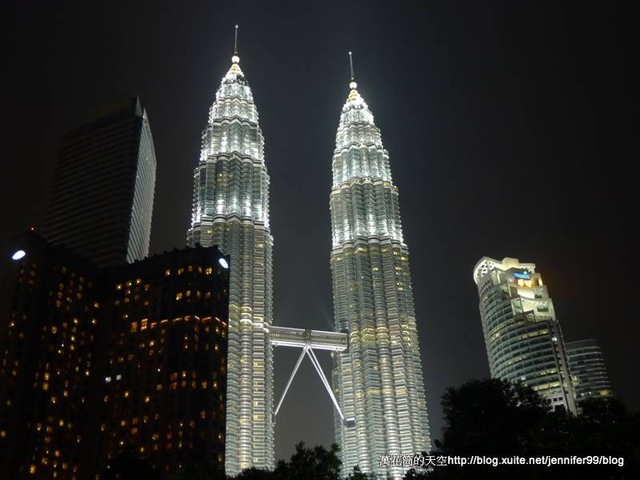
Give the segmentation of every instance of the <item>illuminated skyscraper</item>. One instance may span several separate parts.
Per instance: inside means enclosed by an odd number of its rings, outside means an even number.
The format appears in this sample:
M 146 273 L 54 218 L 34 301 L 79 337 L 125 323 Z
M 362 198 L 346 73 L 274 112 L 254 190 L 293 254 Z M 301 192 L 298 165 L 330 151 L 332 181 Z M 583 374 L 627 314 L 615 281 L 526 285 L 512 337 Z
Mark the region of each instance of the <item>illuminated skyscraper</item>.
M 156 173 L 156 161 L 153 141 L 147 113 L 142 107 L 138 96 L 134 95 L 114 102 L 95 111 L 92 120 L 64 135 L 59 153 L 45 227 L 45 236 L 53 245 L 64 245 L 100 266 L 118 265 L 144 259 L 148 254 L 149 248 Z
M 226 446 L 226 473 L 231 476 L 248 467 L 273 468 L 274 447 L 273 426 L 273 356 L 268 337 L 268 329 L 272 322 L 272 258 L 273 238 L 270 231 L 268 195 L 269 179 L 264 159 L 264 139 L 258 123 L 258 114 L 250 87 L 239 65 L 239 58 L 234 51 L 231 68 L 223 78 L 210 111 L 208 124 L 203 133 L 200 161 L 194 172 L 194 189 L 192 219 L 187 235 L 188 245 L 216 245 L 231 258 L 230 280 Z
M 473 276 L 478 289 L 480 311 L 491 376 L 529 386 L 551 402 L 552 407 L 561 406 L 575 414 L 574 390 L 569 372 L 568 362 L 560 325 L 556 317 L 553 303 L 539 273 L 535 271 L 535 263 L 520 263 L 518 259 L 506 258 L 500 261 L 484 256 L 475 266 Z
M 407 247 L 403 239 L 397 190 L 392 181 L 388 155 L 371 112 L 356 88 L 352 73 L 349 94 L 341 113 L 332 165 L 333 179 L 330 203 L 332 222 L 332 244 L 331 261 L 336 331 L 348 331 L 349 351 L 334 354 L 333 388 L 345 418 L 336 417 L 336 438 L 341 450 L 344 469 L 349 472 L 356 464 L 365 472 L 373 472 L 384 477 L 401 478 L 408 468 L 380 460 L 384 456 L 421 453 L 430 450 L 430 440 Z

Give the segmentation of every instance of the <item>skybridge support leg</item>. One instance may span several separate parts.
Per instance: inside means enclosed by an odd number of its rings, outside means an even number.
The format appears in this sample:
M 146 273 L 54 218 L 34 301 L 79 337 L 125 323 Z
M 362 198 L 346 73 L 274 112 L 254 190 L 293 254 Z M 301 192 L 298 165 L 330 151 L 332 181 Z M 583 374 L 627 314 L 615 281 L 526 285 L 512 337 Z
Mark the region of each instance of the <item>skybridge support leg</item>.
M 341 419 L 344 420 L 344 416 L 339 406 L 336 398 L 325 375 L 317 358 L 313 349 L 309 348 L 307 353 L 313 364 L 325 387 Z
M 310 345 L 306 345 L 302 347 L 302 351 L 287 383 L 281 398 L 277 406 L 273 415 L 274 420 L 279 411 L 285 397 L 305 355 L 309 356 L 310 359 L 324 386 L 328 393 L 341 419 L 344 421 L 345 419 L 330 385 L 314 352 Z
M 307 350 L 308 346 L 304 346 L 300 356 L 295 366 L 286 386 L 281 398 L 273 415 L 274 419 L 277 414 L 287 393 L 292 381 L 295 376 Z

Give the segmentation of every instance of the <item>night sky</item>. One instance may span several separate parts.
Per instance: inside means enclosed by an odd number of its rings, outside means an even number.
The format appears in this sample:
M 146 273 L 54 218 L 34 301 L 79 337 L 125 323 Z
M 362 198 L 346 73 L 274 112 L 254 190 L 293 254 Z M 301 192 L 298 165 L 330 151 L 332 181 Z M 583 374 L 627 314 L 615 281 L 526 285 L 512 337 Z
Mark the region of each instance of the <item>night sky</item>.
M 0 188 L 2 210 L 1 239 L 43 223 L 61 134 L 83 123 L 92 109 L 123 95 L 138 92 L 149 116 L 158 161 L 151 254 L 184 247 L 191 209 L 193 169 L 199 160 L 200 137 L 221 79 L 231 65 L 234 25 L 238 23 L 240 64 L 252 88 L 265 138 L 265 157 L 270 179 L 270 215 L 274 244 L 274 304 L 276 325 L 332 329 L 330 190 L 332 157 L 340 111 L 348 94 L 349 72 L 348 51 L 353 51 L 357 87 L 372 111 L 389 154 L 394 183 L 399 188 L 404 237 L 408 243 L 432 437 L 439 438 L 443 424 L 440 400 L 446 388 L 489 375 L 472 269 L 481 256 L 516 258 L 535 263 L 549 289 L 567 341 L 596 337 L 601 342 L 614 390 L 630 409 L 640 411 L 640 320 L 636 306 L 639 283 L 633 265 L 638 245 L 637 144 L 631 137 L 638 117 L 631 100 L 632 14 L 616 2 L 586 2 L 362 1 L 228 2 L 97 1 L 13 2 L 4 8 L 2 34 L 3 149 Z M 328 446 L 333 442 L 333 406 L 307 358 L 277 417 L 276 458 L 289 458 L 297 441 Z M 279 347 L 276 351 L 276 402 L 299 353 Z M 332 363 L 328 355 L 319 352 L 327 374 Z

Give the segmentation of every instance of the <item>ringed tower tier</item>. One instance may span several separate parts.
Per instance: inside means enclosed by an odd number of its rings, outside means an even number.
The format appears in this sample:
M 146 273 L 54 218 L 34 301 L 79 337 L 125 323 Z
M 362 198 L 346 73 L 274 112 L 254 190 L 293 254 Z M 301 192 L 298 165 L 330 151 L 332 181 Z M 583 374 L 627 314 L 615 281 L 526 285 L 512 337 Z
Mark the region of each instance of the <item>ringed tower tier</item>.
M 356 464 L 365 472 L 375 473 L 382 478 L 402 478 L 407 468 L 380 460 L 392 455 L 415 454 L 430 450 L 430 437 L 409 265 L 409 252 L 402 235 L 398 191 L 392 180 L 388 153 L 383 147 L 380 130 L 376 127 L 372 113 L 357 89 L 352 70 L 350 91 L 341 112 L 332 164 L 333 177 L 330 204 L 332 223 L 332 240 L 331 263 L 336 331 L 348 332 L 349 346 L 348 351 L 334 354 L 333 389 L 346 419 L 336 416 L 336 438 L 341 450 L 344 471 L 349 472 Z
M 270 231 L 268 194 L 269 178 L 264 159 L 264 141 L 252 92 L 239 64 L 237 49 L 232 58 L 232 65 L 222 80 L 209 114 L 208 123 L 203 133 L 200 161 L 194 172 L 194 193 L 191 225 L 187 234 L 187 245 L 218 246 L 221 251 L 230 256 L 230 271 L 228 353 L 225 468 L 227 475 L 234 475 L 247 468 L 272 468 L 274 455 L 273 413 L 273 357 L 267 331 L 272 322 L 272 260 L 273 238 Z

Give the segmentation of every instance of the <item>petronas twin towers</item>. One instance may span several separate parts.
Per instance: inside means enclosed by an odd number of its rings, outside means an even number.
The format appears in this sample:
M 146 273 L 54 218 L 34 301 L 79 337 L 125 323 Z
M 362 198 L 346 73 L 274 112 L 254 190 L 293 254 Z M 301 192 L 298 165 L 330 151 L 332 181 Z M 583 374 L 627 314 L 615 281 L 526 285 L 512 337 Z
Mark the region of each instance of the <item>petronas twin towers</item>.
M 392 181 L 388 157 L 372 114 L 352 79 L 349 95 L 341 113 L 333 159 L 333 183 L 331 192 L 332 240 L 331 263 L 336 331 L 348 336 L 348 348 L 335 352 L 331 386 L 336 405 L 336 442 L 340 446 L 345 474 L 357 465 L 364 471 L 399 479 L 409 467 L 400 460 L 431 449 L 407 250 L 402 234 L 397 190 Z M 194 172 L 194 190 L 191 226 L 187 234 L 188 245 L 216 245 L 231 258 L 230 283 L 226 449 L 226 473 L 231 476 L 247 468 L 274 468 L 274 375 L 273 348 L 277 329 L 295 334 L 296 330 L 273 326 L 272 289 L 272 259 L 273 239 L 269 226 L 268 175 L 264 157 L 264 141 L 252 94 L 235 51 L 230 68 L 218 89 L 202 139 L 201 159 Z

